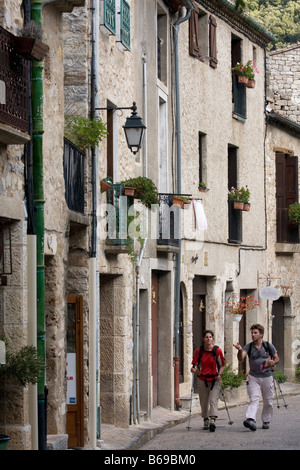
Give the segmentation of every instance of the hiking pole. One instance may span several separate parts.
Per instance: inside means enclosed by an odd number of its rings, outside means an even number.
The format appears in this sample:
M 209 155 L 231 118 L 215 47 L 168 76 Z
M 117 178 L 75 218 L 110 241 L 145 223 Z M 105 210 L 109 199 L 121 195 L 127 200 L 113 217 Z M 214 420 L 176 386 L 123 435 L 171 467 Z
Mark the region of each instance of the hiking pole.
M 187 429 L 190 430 L 191 428 L 190 424 L 192 408 L 192 401 L 194 389 L 194 379 L 195 375 L 193 372 L 192 382 L 191 391 L 190 406 L 190 410 L 188 424 Z
M 278 380 L 276 376 L 275 379 L 275 380 L 280 392 L 282 398 L 284 403 L 284 407 L 287 409 L 288 406 L 285 401 L 284 396 L 283 394 Z
M 274 376 L 273 375 L 274 388 L 276 397 L 277 405 L 278 410 L 280 407 L 278 398 L 277 389 L 276 382 Z
M 221 387 L 221 391 L 224 401 L 225 406 L 228 416 L 229 421 L 228 424 L 231 425 L 233 424 L 233 422 L 230 418 L 229 412 L 226 401 L 224 391 L 222 385 Z

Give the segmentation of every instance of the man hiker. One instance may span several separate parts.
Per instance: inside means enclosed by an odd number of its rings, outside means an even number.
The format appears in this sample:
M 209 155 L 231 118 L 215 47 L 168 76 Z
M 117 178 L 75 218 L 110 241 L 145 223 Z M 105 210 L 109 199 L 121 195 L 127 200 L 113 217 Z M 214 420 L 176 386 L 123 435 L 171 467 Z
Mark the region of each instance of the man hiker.
M 222 350 L 218 346 L 214 346 L 213 342 L 214 338 L 214 333 L 210 330 L 205 330 L 203 334 L 203 343 L 201 347 L 196 349 L 193 356 L 191 371 L 193 373 L 197 372 L 199 379 L 199 397 L 202 414 L 204 421 L 204 429 L 214 433 L 216 427 L 215 422 L 218 415 L 218 402 L 221 384 L 221 380 L 225 365 L 225 362 Z
M 263 405 L 261 417 L 263 422 L 262 429 L 268 429 L 273 416 L 273 375 L 274 365 L 280 361 L 276 350 L 273 344 L 263 341 L 264 327 L 259 324 L 253 324 L 250 329 L 251 330 L 252 342 L 243 347 L 238 343 L 233 345 L 238 351 L 237 356 L 239 361 L 242 361 L 248 354 L 250 366 L 248 378 L 247 389 L 250 402 L 246 414 L 246 419 L 243 424 L 252 431 L 256 431 L 256 416 L 259 404 L 260 396 L 260 391 L 263 399 Z

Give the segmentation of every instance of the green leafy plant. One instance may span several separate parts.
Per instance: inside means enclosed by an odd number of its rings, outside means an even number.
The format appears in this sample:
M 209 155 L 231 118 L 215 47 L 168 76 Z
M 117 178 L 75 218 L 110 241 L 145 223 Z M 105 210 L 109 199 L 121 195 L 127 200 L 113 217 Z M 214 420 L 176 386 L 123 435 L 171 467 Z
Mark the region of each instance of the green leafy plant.
M 232 69 L 237 75 L 240 75 L 248 77 L 248 79 L 253 80 L 255 80 L 255 73 L 258 73 L 258 69 L 255 66 L 254 61 L 249 60 L 246 64 L 241 63 L 237 63 Z
M 225 366 L 222 376 L 222 385 L 223 389 L 231 387 L 233 388 L 237 388 L 241 386 L 244 381 L 245 379 L 246 381 L 247 375 L 243 372 L 245 371 L 241 371 L 237 373 L 232 370 L 231 364 L 229 364 Z
M 38 382 L 40 374 L 45 368 L 42 358 L 38 357 L 36 348 L 32 346 L 25 346 L 16 353 L 6 352 L 6 364 L 0 364 L 0 379 L 2 378 L 9 377 L 20 385 L 25 387 L 29 383 L 34 384 Z
M 125 186 L 135 188 L 137 194 L 142 203 L 150 209 L 152 204 L 158 204 L 158 192 L 156 186 L 150 178 L 144 177 L 140 176 L 140 177 L 131 178 L 127 180 L 120 182 Z
M 241 191 L 240 189 L 232 187 L 228 193 L 228 196 L 229 200 L 236 201 L 241 201 L 242 203 L 241 195 L 242 197 Z
M 283 374 L 283 372 L 277 368 L 276 364 L 274 367 L 274 371 L 273 373 L 278 382 L 278 383 L 282 383 L 286 382 L 287 378 L 287 376 Z
M 93 149 L 106 137 L 108 133 L 106 128 L 103 122 L 97 118 L 93 118 L 92 120 L 82 117 L 77 117 L 75 116 L 71 117 L 66 117 L 65 136 L 81 150 L 84 151 L 89 148 Z
M 247 185 L 245 187 L 241 187 L 241 191 L 240 189 L 241 195 L 241 199 L 243 203 L 249 204 L 250 196 L 250 191 Z
M 247 203 L 249 203 L 250 197 L 250 191 L 247 185 L 245 187 L 237 188 L 232 187 L 228 193 L 229 200 L 242 202 Z
M 200 182 L 198 187 L 203 189 L 207 189 L 206 184 L 203 180 L 202 182 Z
M 298 202 L 294 202 L 294 203 L 289 205 L 289 220 L 294 223 L 300 224 L 300 203 Z

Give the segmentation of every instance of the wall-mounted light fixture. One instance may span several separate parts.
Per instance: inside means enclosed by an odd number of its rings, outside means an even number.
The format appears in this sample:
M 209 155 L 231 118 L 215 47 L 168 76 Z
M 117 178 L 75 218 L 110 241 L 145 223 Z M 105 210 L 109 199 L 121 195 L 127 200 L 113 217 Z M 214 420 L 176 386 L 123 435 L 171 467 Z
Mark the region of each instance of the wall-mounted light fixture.
M 142 145 L 143 140 L 146 127 L 143 123 L 141 117 L 136 113 L 137 109 L 136 104 L 134 101 L 132 107 L 116 107 L 98 108 L 95 109 L 99 110 L 121 110 L 128 109 L 132 110 L 131 116 L 127 117 L 125 124 L 123 127 L 125 134 L 127 144 L 132 153 L 135 154 L 139 151 Z

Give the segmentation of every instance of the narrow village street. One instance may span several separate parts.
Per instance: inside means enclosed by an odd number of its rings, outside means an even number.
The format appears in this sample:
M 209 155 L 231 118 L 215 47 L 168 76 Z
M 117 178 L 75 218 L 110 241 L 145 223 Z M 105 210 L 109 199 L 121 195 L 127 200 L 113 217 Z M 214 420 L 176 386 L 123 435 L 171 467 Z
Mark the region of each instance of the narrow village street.
M 234 421 L 230 426 L 227 413 L 225 409 L 220 411 L 216 429 L 214 433 L 202 429 L 203 422 L 200 416 L 193 416 L 190 421 L 190 429 L 188 429 L 188 421 L 179 424 L 164 430 L 158 433 L 149 441 L 140 446 L 138 450 L 158 450 L 173 451 L 180 452 L 183 456 L 182 451 L 199 450 L 300 450 L 300 396 L 295 396 L 285 397 L 287 409 L 280 397 L 279 404 L 280 408 L 277 408 L 277 403 L 274 399 L 274 418 L 269 430 L 262 429 L 260 419 L 257 419 L 257 429 L 254 433 L 243 426 L 247 405 L 229 408 L 230 421 Z

